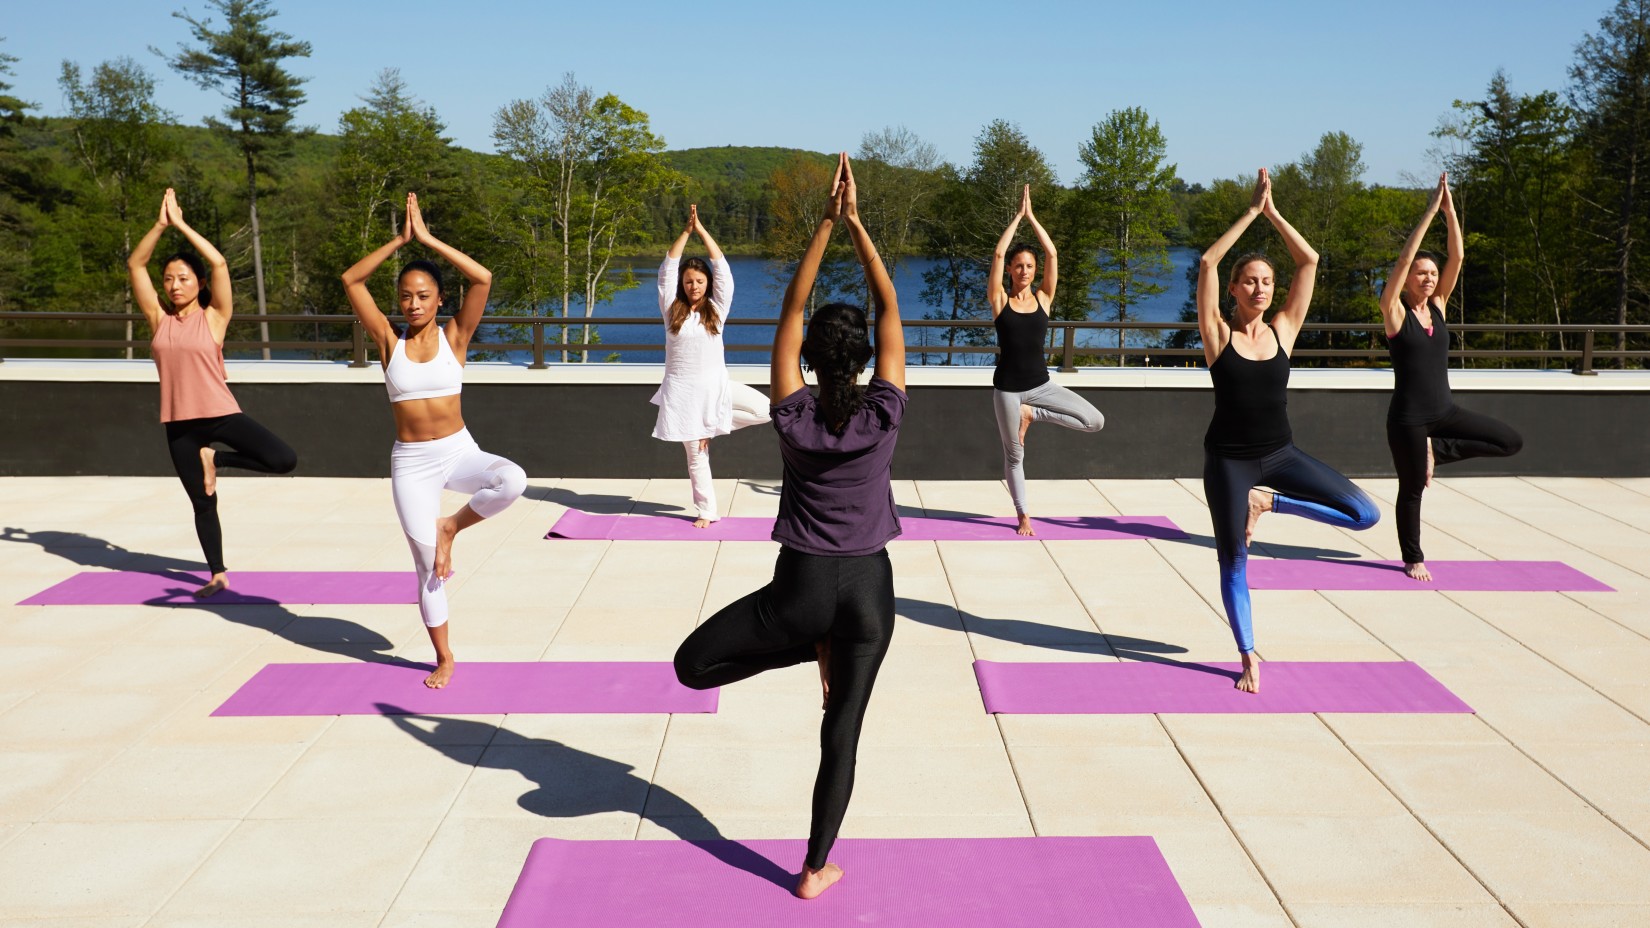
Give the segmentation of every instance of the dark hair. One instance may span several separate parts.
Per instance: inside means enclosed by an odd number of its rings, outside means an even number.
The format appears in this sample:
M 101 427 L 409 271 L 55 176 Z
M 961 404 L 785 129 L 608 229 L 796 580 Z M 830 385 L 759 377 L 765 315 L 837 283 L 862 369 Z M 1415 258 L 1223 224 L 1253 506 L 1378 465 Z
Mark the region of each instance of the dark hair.
M 1241 269 L 1257 261 L 1266 264 L 1273 273 L 1275 278 L 1277 271 L 1276 265 L 1265 253 L 1251 252 L 1240 255 L 1233 265 L 1229 275 L 1228 285 L 1237 283 Z
M 1423 259 L 1432 261 L 1437 269 L 1441 272 L 1447 262 L 1446 257 L 1436 252 L 1429 250 L 1419 250 L 1411 262 L 1412 269 L 1415 262 Z
M 205 264 L 199 256 L 193 252 L 179 251 L 165 258 L 161 263 L 163 278 L 166 267 L 175 262 L 181 262 L 188 266 L 199 284 L 197 302 L 203 309 L 211 305 L 213 297 Z M 174 314 L 179 310 L 167 299 L 162 309 L 168 314 Z
M 692 303 L 687 296 L 683 280 L 687 271 L 698 271 L 706 276 L 707 286 L 705 297 L 707 303 L 715 298 L 715 278 L 707 261 L 697 256 L 683 258 L 679 268 L 676 297 L 672 305 L 668 325 L 669 331 L 673 334 L 677 333 L 691 311 Z M 719 321 L 715 312 L 701 313 L 701 321 L 708 335 L 716 335 L 719 331 Z
M 397 287 L 399 288 L 403 279 L 409 274 L 415 272 L 422 272 L 428 275 L 434 282 L 438 297 L 443 294 L 443 285 L 440 270 L 433 262 L 423 259 L 419 259 L 410 262 L 403 266 L 397 275 Z
M 856 380 L 874 353 L 868 336 L 867 313 L 863 308 L 846 303 L 831 303 L 817 309 L 811 318 L 801 349 L 803 361 L 818 375 L 820 387 L 819 409 L 827 427 L 832 433 L 840 434 L 862 403 L 864 390 Z
M 1028 252 L 1032 254 L 1035 263 L 1037 257 L 1036 252 L 1032 245 L 1024 242 L 1016 242 L 1009 247 L 1005 254 L 1005 266 L 1012 263 L 1018 254 Z

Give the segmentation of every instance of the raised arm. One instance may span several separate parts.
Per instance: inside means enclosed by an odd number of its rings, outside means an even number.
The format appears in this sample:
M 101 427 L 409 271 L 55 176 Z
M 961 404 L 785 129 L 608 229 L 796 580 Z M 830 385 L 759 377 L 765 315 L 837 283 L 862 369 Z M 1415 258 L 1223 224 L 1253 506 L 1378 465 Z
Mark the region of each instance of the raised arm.
M 1445 218 L 1447 239 L 1445 265 L 1440 271 L 1439 283 L 1435 295 L 1438 304 L 1437 309 L 1441 313 L 1446 311 L 1449 299 L 1458 282 L 1464 259 L 1464 237 L 1457 213 L 1454 208 L 1452 194 L 1445 175 L 1441 180 L 1443 192 L 1441 209 Z
M 770 400 L 776 403 L 805 387 L 800 365 L 801 348 L 805 335 L 803 319 L 804 311 L 835 222 L 841 215 L 845 188 L 842 182 L 845 155 L 839 155 L 839 164 L 832 183 L 830 198 L 823 216 L 811 239 L 785 292 L 775 334 L 770 363 Z
M 844 153 L 842 160 L 844 192 L 842 212 L 857 256 L 861 264 L 873 303 L 874 319 L 875 376 L 905 391 L 905 344 L 895 289 L 874 244 L 859 218 L 857 211 L 857 189 L 849 161 Z
M 699 219 L 695 205 L 690 210 L 690 217 L 694 230 L 706 247 L 713 276 L 712 291 L 715 298 L 715 306 L 720 318 L 725 319 L 731 309 L 734 290 L 734 280 L 724 254 L 708 231 Z
M 492 280 L 490 271 L 472 258 L 435 237 L 425 225 L 415 193 L 409 193 L 407 209 L 408 221 L 413 237 L 458 269 L 468 282 L 463 301 L 446 333 L 455 354 L 462 360 L 485 311 Z
M 1006 252 L 1012 243 L 1021 221 L 1026 217 L 1029 198 L 1029 185 L 1027 185 L 1018 210 L 996 244 L 987 281 L 987 296 L 994 318 L 1003 310 L 1007 303 L 1007 296 L 1002 283 L 1006 259 Z
M 1261 213 L 1269 194 L 1269 179 L 1266 169 L 1262 168 L 1258 175 L 1250 206 L 1227 231 L 1204 252 L 1200 259 L 1196 295 L 1199 328 L 1206 364 L 1213 365 L 1230 339 L 1230 328 L 1220 313 L 1220 263 L 1233 245 Z
M 1295 265 L 1295 272 L 1284 307 L 1271 321 L 1282 349 L 1287 353 L 1292 353 L 1294 343 L 1304 323 L 1315 287 L 1319 255 L 1296 229 L 1281 216 L 1272 198 L 1268 182 L 1263 212 L 1280 234 Z
M 376 304 L 365 283 L 374 272 L 403 246 L 411 241 L 411 223 L 404 222 L 402 232 L 346 270 L 342 276 L 348 301 L 355 315 L 379 349 L 381 363 L 387 365 L 390 354 L 390 347 L 395 337 L 391 323 Z
M 1037 220 L 1032 210 L 1029 184 L 1024 187 L 1022 206 L 1023 214 L 1031 226 L 1044 252 L 1045 258 L 1041 289 L 1047 303 L 1051 308 L 1055 295 L 1058 277 L 1058 260 L 1057 251 L 1051 238 Z
M 219 341 L 223 341 L 232 313 L 232 279 L 224 256 L 204 237 L 190 227 L 184 218 L 174 190 L 169 187 L 165 194 L 165 207 L 169 210 L 171 222 L 197 252 L 207 266 L 211 276 L 210 287 L 212 295 L 211 305 L 202 307 L 208 312 L 214 336 Z
M 1385 332 L 1388 338 L 1395 336 L 1401 329 L 1406 311 L 1401 298 L 1401 293 L 1428 229 L 1440 208 L 1446 186 L 1443 174 L 1429 198 L 1425 213 L 1406 241 L 1389 275 L 1381 296 L 1380 304 L 1384 322 Z M 1441 268 L 1439 293 L 1443 292 L 1443 276 Z M 1453 288 L 1453 276 L 1450 283 Z
M 135 302 L 153 330 L 157 329 L 165 312 L 162 308 L 148 266 L 159 240 L 170 223 L 169 212 L 164 196 L 157 221 L 142 238 L 129 256 L 127 262 L 129 280 Z

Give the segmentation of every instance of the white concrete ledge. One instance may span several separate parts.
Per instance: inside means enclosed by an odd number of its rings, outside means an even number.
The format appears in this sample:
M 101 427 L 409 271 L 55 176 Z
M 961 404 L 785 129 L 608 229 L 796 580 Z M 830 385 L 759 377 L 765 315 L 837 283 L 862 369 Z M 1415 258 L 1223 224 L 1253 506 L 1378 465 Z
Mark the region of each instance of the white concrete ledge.
M 1650 371 L 1601 371 L 1595 376 L 1579 376 L 1560 370 L 1451 370 L 1451 388 L 1461 391 L 1599 392 L 1650 392 Z M 553 364 L 544 370 L 531 370 L 523 363 L 475 361 L 467 364 L 465 377 L 468 384 L 658 384 L 664 365 L 611 363 Z M 0 381 L 156 382 L 155 368 L 150 360 L 9 358 L 0 363 Z M 383 383 L 379 365 L 351 369 L 346 362 L 301 360 L 259 361 L 227 361 L 231 383 Z M 1052 372 L 1055 381 L 1065 386 L 1116 389 L 1206 389 L 1211 385 L 1205 368 L 1128 367 L 1085 369 L 1070 373 Z M 1393 378 L 1391 368 L 1309 369 L 1294 370 L 1290 387 L 1303 390 L 1391 390 Z M 906 381 L 913 386 L 989 387 L 993 368 L 987 366 L 909 367 Z M 736 364 L 728 366 L 734 379 L 753 384 L 767 383 L 767 365 Z

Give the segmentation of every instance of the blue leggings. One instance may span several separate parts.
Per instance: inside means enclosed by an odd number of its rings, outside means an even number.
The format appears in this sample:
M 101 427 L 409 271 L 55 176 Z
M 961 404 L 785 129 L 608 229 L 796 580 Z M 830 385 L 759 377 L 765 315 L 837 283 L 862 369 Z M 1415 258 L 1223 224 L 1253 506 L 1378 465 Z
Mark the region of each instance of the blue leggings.
M 1254 649 L 1249 588 L 1246 573 L 1247 549 L 1244 541 L 1249 491 L 1259 484 L 1275 490 L 1274 512 L 1299 516 L 1318 522 L 1361 531 L 1376 525 L 1380 514 L 1370 497 L 1341 474 L 1290 444 L 1259 459 L 1238 459 L 1205 452 L 1204 488 L 1213 524 L 1219 565 L 1222 600 L 1240 652 L 1247 653 Z

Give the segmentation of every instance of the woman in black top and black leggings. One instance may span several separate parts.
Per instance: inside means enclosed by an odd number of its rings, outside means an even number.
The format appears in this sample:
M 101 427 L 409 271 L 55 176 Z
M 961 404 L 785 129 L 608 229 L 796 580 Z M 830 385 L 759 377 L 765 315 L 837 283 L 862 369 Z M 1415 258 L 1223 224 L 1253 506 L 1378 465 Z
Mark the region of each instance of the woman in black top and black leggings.
M 1205 437 L 1204 487 L 1217 546 L 1223 603 L 1244 665 L 1237 689 L 1257 693 L 1259 685 L 1246 576 L 1247 545 L 1262 512 L 1275 511 L 1355 530 L 1367 529 L 1376 523 L 1379 513 L 1369 497 L 1344 476 L 1294 447 L 1286 407 L 1291 352 L 1307 313 L 1315 283 L 1318 256 L 1295 228 L 1282 218 L 1272 200 L 1268 173 L 1261 169 L 1250 208 L 1201 257 L 1196 297 L 1200 333 L 1215 392 L 1215 411 Z M 1220 261 L 1257 216 L 1264 214 L 1280 233 L 1296 265 L 1296 275 L 1285 305 L 1268 324 L 1264 318 L 1275 291 L 1274 266 L 1263 254 L 1244 254 L 1235 261 L 1227 290 L 1235 301 L 1230 323 L 1221 315 L 1217 280 Z M 1272 487 L 1272 493 L 1256 490 L 1257 484 Z
M 1498 420 L 1461 409 L 1453 403 L 1448 378 L 1449 337 L 1445 318 L 1448 301 L 1458 279 L 1464 242 L 1445 175 L 1441 175 L 1423 218 L 1407 240 L 1383 291 L 1381 306 L 1396 381 L 1387 418 L 1388 441 L 1399 480 L 1396 514 L 1398 536 L 1406 574 L 1417 581 L 1431 581 L 1420 545 L 1421 505 L 1424 489 L 1431 483 L 1433 466 L 1481 456 L 1505 457 L 1518 453 L 1523 443 L 1519 433 Z M 1438 211 L 1444 212 L 1448 246 L 1442 262 L 1433 254 L 1418 249 Z
M 1031 423 L 1041 421 L 1084 432 L 1096 432 L 1104 426 L 1103 416 L 1086 400 L 1050 379 L 1046 357 L 1046 334 L 1058 276 L 1058 255 L 1051 239 L 1032 213 L 1029 184 L 1025 186 L 1018 212 L 997 242 L 987 281 L 987 294 L 992 310 L 999 350 L 993 381 L 995 413 L 1004 454 L 1004 475 L 1018 519 L 1017 534 L 1028 537 L 1035 534 L 1027 511 L 1024 469 L 1024 438 Z M 1021 221 L 1029 222 L 1045 253 L 1045 266 L 1040 288 L 1031 286 L 1037 269 L 1035 256 L 1029 244 L 1011 243 Z M 1009 287 L 1002 286 L 1006 265 Z

